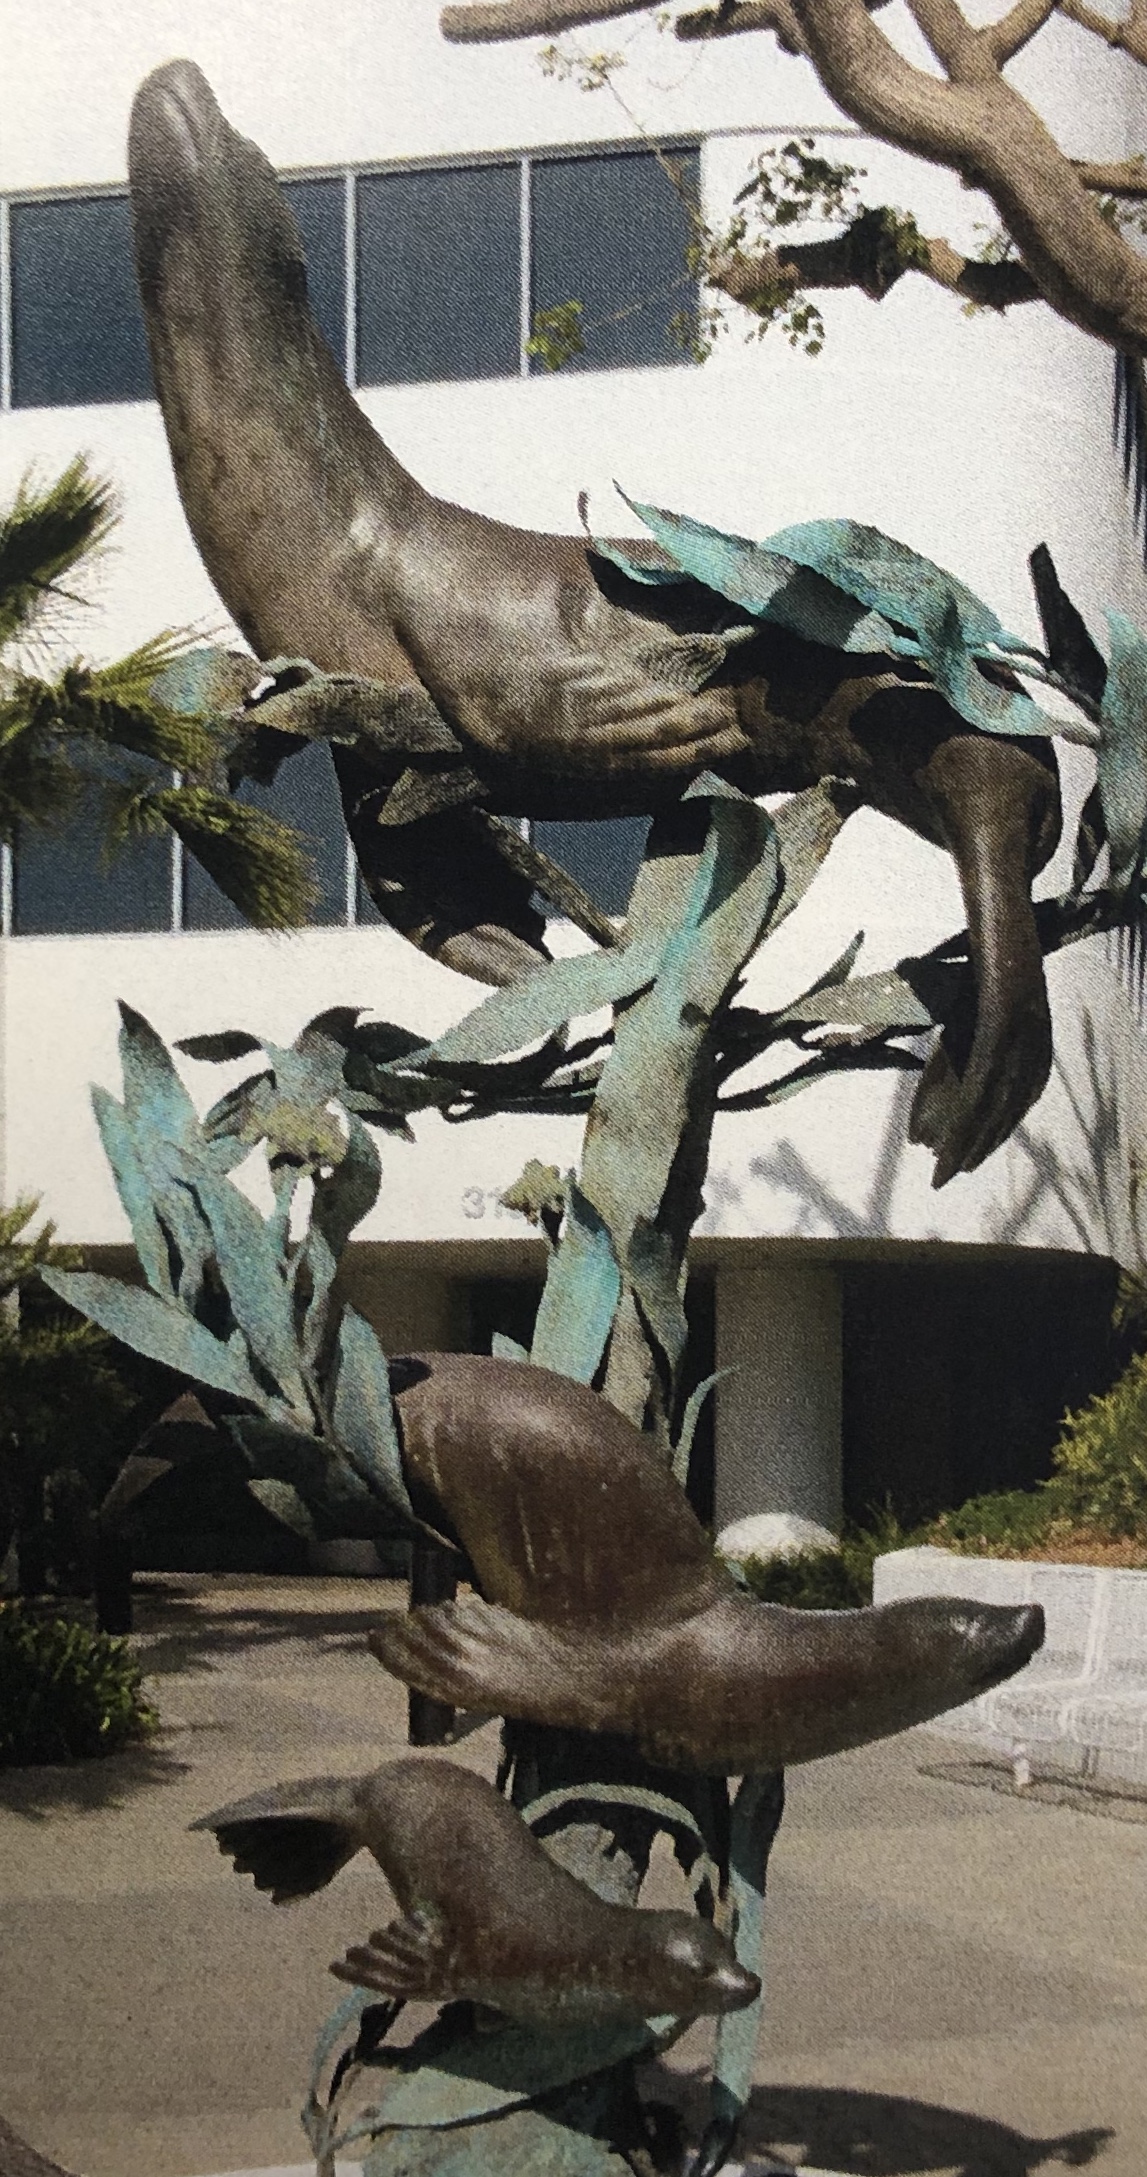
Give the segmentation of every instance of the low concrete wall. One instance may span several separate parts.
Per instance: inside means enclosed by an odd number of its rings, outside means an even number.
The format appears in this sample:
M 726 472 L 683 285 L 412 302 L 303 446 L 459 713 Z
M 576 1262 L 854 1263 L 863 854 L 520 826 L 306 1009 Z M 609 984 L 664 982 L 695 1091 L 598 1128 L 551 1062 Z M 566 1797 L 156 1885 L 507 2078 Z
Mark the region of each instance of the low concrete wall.
M 1108 1570 L 1078 1565 L 965 1557 L 938 1548 L 919 1547 L 878 1557 L 874 1570 L 874 1600 L 879 1603 L 915 1596 L 942 1595 L 1003 1604 L 1040 1603 L 1047 1614 L 1047 1637 L 1042 1651 L 1009 1682 L 936 1719 L 929 1729 L 948 1737 L 961 1737 L 1010 1757 L 1023 1751 L 1074 1774 L 1147 1784 L 1147 1571 Z

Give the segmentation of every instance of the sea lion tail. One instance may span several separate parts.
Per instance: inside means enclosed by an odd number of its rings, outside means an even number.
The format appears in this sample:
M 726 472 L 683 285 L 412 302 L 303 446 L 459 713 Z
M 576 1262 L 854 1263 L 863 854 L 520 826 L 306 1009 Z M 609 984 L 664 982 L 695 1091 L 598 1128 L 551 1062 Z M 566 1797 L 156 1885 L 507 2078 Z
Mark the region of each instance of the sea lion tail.
M 268 1892 L 276 1905 L 306 1896 L 326 1886 L 365 1842 L 355 1812 L 353 1794 L 357 1780 L 320 1778 L 279 1785 L 198 1819 L 189 1827 L 214 1832 L 220 1851 L 232 1859 L 237 1873 L 251 1873 L 257 1889 Z
M 928 795 L 958 867 L 964 894 L 975 995 L 974 1015 L 953 1022 L 926 1065 L 912 1108 L 908 1137 L 936 1151 L 934 1186 L 940 1187 L 958 1173 L 973 1171 L 1006 1140 L 1047 1086 L 1052 1060 L 1052 1033 L 1040 946 L 1031 901 L 1031 882 L 1053 850 L 1060 830 L 1056 778 L 1041 750 L 959 734 L 941 745 L 927 765 Z
M 543 1626 L 473 1597 L 457 1603 L 431 1606 L 392 1616 L 368 1635 L 370 1650 L 392 1676 L 446 1704 L 531 1722 L 585 1729 L 626 1728 L 615 1716 L 612 1700 L 601 1698 L 594 1672 L 585 1669 L 584 1645 L 549 1626 Z

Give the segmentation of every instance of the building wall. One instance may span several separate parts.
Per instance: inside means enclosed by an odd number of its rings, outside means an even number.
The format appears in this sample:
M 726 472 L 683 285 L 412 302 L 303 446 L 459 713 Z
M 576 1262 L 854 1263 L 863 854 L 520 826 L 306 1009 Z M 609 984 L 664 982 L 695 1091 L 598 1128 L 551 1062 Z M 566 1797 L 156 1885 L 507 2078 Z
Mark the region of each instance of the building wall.
M 599 529 L 633 528 L 611 485 L 752 535 L 817 515 L 850 514 L 903 537 L 975 586 L 1020 634 L 1038 632 L 1025 558 L 1044 539 L 1090 621 L 1110 602 L 1144 617 L 1144 588 L 1110 440 L 1110 356 L 1039 307 L 964 319 L 950 298 L 908 277 L 879 307 L 854 294 L 824 298 L 829 344 L 816 360 L 732 332 L 704 365 L 374 388 L 358 397 L 403 461 L 430 488 L 495 517 L 569 531 L 582 488 Z M 428 0 L 340 0 L 319 13 L 305 0 L 147 1 L 125 13 L 104 0 L 62 0 L 48 18 L 3 0 L 0 194 L 123 184 L 130 94 L 146 70 L 179 52 L 201 62 L 230 117 L 288 171 L 630 139 L 633 125 L 609 95 L 543 80 L 531 48 L 449 49 Z M 853 1252 L 938 1244 L 1140 1261 L 1143 1233 L 1137 1192 L 1146 1108 L 1142 1040 L 1100 946 L 1080 946 L 1048 964 L 1057 1035 L 1054 1081 L 1015 1139 L 979 1172 L 933 1194 L 930 1157 L 903 1142 L 907 1087 L 895 1074 L 842 1079 L 769 1112 L 720 1119 L 701 1234 L 710 1262 L 809 1241 Z M 433 1034 L 473 1004 L 481 992 L 381 930 L 325 928 L 274 939 L 243 932 L 2 940 L 2 1193 L 39 1192 L 65 1238 L 115 1245 L 126 1228 L 98 1150 L 85 1089 L 92 1079 L 116 1086 L 115 999 L 138 1006 L 167 1038 L 244 1025 L 286 1040 L 323 1005 L 354 1002 Z M 846 128 L 807 70 L 762 39 L 688 50 L 626 20 L 610 42 L 626 48 L 625 102 L 660 135 L 700 135 L 706 203 L 727 208 L 755 150 L 809 129 L 867 170 L 866 191 L 913 207 L 923 229 L 971 244 L 988 208 L 970 192 Z M 167 624 L 227 628 L 179 511 L 156 407 L 137 403 L 0 414 L 0 498 L 30 465 L 48 474 L 83 446 L 118 485 L 124 521 L 93 582 L 93 608 L 60 632 L 64 646 L 108 657 Z M 751 971 L 749 998 L 773 1003 L 801 988 L 863 928 L 862 970 L 926 947 L 963 923 L 949 858 L 868 811 L 851 821 L 809 900 Z M 385 1143 L 383 1195 L 360 1240 L 512 1253 L 527 1233 L 496 1197 L 531 1155 L 569 1165 L 578 1152 L 575 1123 L 497 1120 L 466 1129 L 422 1118 L 416 1147 Z M 1083 35 L 1064 23 L 1021 64 L 1049 115 L 1079 131 L 1078 148 L 1117 154 L 1137 143 L 1126 75 L 1087 46 L 1087 109 L 1075 68 Z M 722 1427 L 732 1463 L 750 1439 L 744 1397 L 726 1395 Z M 820 1341 L 822 1431 L 831 1436 L 839 1398 L 830 1350 Z M 1086 759 L 1065 764 L 1069 819 L 1089 784 Z M 188 1076 L 206 1102 L 234 1076 L 197 1065 Z M 768 1339 L 768 1311 L 746 1317 L 741 1346 Z M 443 1286 L 412 1310 L 449 1324 Z M 759 1468 L 742 1462 L 744 1503 L 760 1495 Z M 1066 849 L 1040 882 L 1049 891 L 1065 877 Z

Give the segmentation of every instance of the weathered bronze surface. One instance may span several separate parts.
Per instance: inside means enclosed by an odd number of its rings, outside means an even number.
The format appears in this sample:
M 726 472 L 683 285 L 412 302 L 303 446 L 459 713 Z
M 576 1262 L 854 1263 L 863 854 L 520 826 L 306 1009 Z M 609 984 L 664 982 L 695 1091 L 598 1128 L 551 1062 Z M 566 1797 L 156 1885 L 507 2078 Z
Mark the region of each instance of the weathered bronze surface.
M 483 1778 L 447 1761 L 414 1757 L 394 1762 L 361 1779 L 318 1778 L 280 1784 L 202 1818 L 191 1827 L 214 1831 L 221 1849 L 279 1904 L 316 1891 L 363 1847 L 371 1852 L 394 1892 L 403 1915 L 331 1967 L 337 1977 L 401 2000 L 436 2001 L 469 1998 L 531 2024 L 569 2025 L 594 2020 L 727 2012 L 752 2003 L 760 1992 L 759 1980 L 737 1964 L 730 1945 L 709 1922 L 684 1912 L 647 1910 L 605 1902 L 547 1855 L 517 1811 Z
M 346 747 L 335 751 L 349 827 L 380 910 L 426 951 L 483 980 L 512 981 L 544 950 L 529 879 L 507 867 L 466 809 L 477 800 L 490 812 L 565 818 L 666 811 L 701 770 L 715 770 L 750 794 L 805 786 L 826 775 L 854 778 L 866 802 L 953 852 L 964 888 L 976 989 L 975 1025 L 967 1052 L 937 1052 L 917 1093 L 913 1133 L 939 1151 L 938 1180 L 983 1161 L 1040 1094 L 1050 1067 L 1050 1029 L 1029 887 L 1058 839 L 1059 803 L 1050 747 L 983 737 L 968 729 L 914 665 L 832 652 L 772 626 L 730 643 L 728 602 L 698 584 L 661 593 L 641 589 L 576 538 L 528 533 L 466 511 L 425 492 L 378 437 L 353 399 L 308 310 L 302 244 L 267 160 L 227 125 L 200 70 L 181 60 L 154 72 L 136 95 L 129 151 L 138 266 L 157 385 L 181 495 L 195 540 L 221 596 L 259 657 L 304 653 L 322 669 L 373 676 L 410 712 L 427 711 L 454 740 L 415 781 L 398 758 L 389 773 Z M 416 821 L 395 823 L 386 803 L 399 784 Z
M 464 1546 L 485 1596 L 389 1619 L 369 1636 L 372 1651 L 390 1672 L 436 1699 L 529 1722 L 632 1737 L 649 1760 L 665 1767 L 718 1774 L 773 1769 L 843 1751 L 940 1714 L 1016 1672 L 1043 1641 L 1043 1612 L 934 1598 L 848 1612 L 810 1612 L 760 1604 L 738 1592 L 665 1465 L 647 1439 L 594 1391 L 544 1369 L 482 1356 L 427 1354 L 397 1364 L 394 1377 L 405 1475 L 429 1516 Z

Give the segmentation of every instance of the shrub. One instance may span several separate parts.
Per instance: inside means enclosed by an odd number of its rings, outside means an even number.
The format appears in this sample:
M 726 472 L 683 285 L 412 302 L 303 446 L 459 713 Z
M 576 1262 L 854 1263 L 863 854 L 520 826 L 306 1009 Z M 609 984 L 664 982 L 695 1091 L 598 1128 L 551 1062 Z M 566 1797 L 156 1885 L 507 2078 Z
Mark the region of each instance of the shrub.
M 150 1734 L 159 1719 L 143 1697 L 140 1669 L 123 1640 L 89 1632 L 83 1625 L 60 1618 L 39 1616 L 18 1602 L 0 1604 L 0 1766 L 49 1764 L 108 1755 Z
M 873 1564 L 877 1555 L 903 1547 L 920 1537 L 908 1534 L 888 1507 L 867 1527 L 848 1523 L 838 1548 L 801 1552 L 785 1558 L 749 1559 L 742 1567 L 750 1591 L 759 1600 L 795 1608 L 822 1609 L 851 1609 L 865 1606 L 872 1601 Z
M 1079 1413 L 1068 1416 L 1053 1456 L 1054 1473 L 1044 1490 L 1048 1509 L 1057 1520 L 1094 1528 L 1113 1537 L 1147 1536 L 1147 1354 L 1136 1356 L 1108 1393 L 1094 1397 Z
M 1036 1546 L 1046 1539 L 1056 1516 L 1046 1483 L 1033 1491 L 1013 1490 L 990 1493 L 972 1498 L 957 1508 L 941 1513 L 918 1539 L 961 1553 L 972 1555 L 988 1555 L 1020 1551 Z

